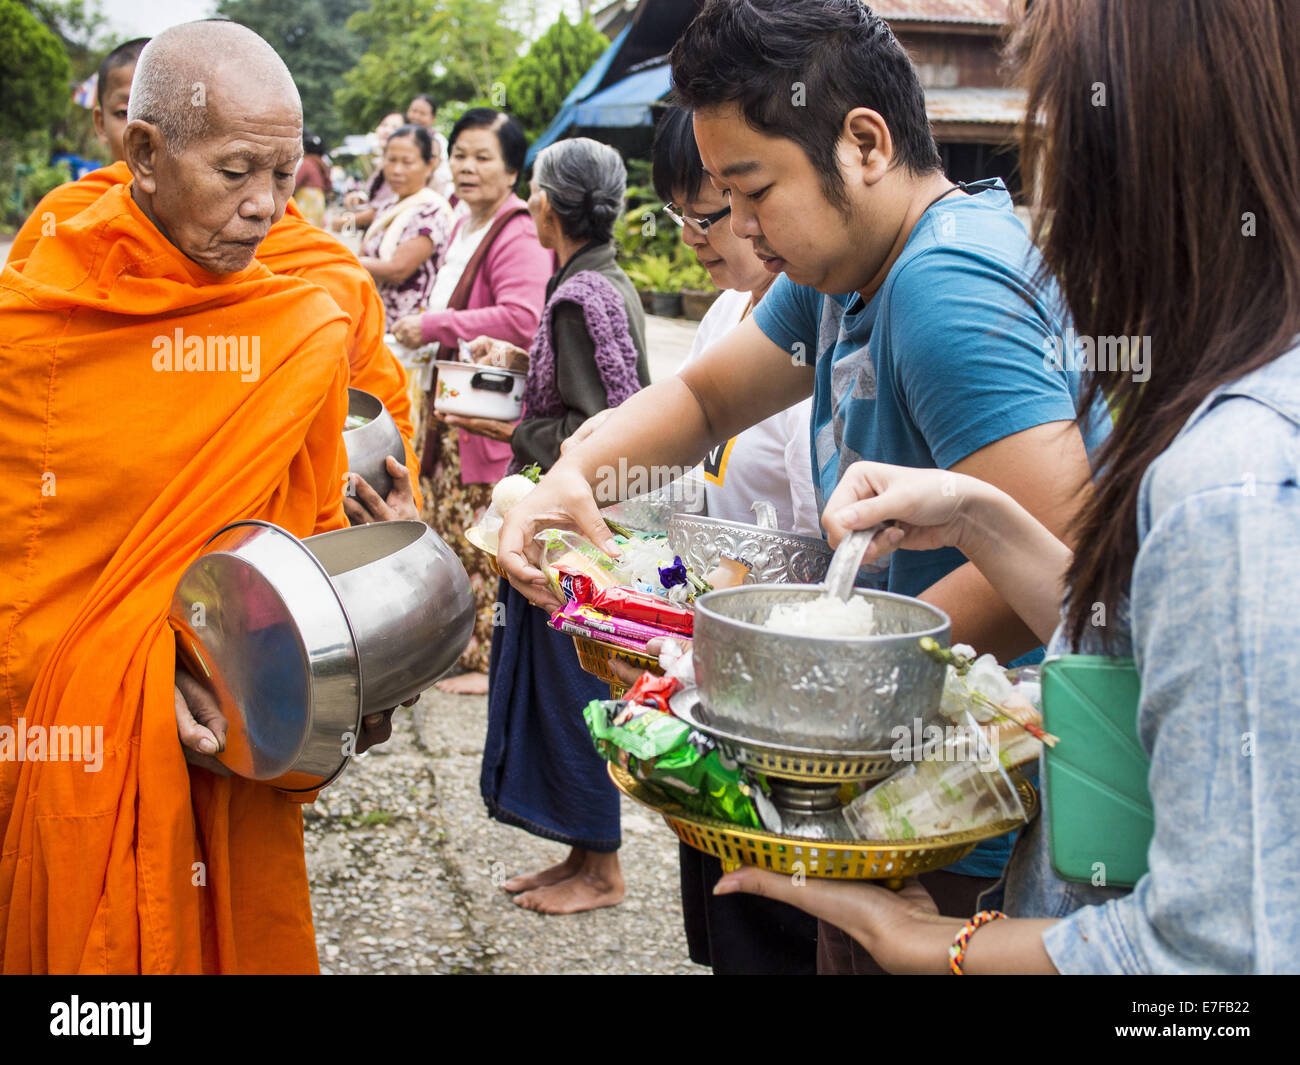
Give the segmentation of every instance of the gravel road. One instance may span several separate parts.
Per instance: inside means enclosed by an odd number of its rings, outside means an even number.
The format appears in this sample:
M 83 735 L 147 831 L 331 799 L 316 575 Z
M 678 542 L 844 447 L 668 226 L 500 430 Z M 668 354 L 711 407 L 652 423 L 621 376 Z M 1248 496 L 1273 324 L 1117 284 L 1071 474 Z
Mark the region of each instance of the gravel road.
M 478 781 L 486 719 L 486 698 L 446 695 L 430 689 L 413 710 L 397 711 L 392 741 L 355 762 L 341 780 L 305 809 L 307 856 L 322 971 L 334 973 L 708 973 L 688 960 L 681 920 L 676 837 L 660 819 L 624 798 L 622 861 L 628 896 L 620 906 L 575 915 L 546 916 L 519 909 L 498 885 L 516 873 L 538 869 L 563 858 L 566 848 L 488 819 L 479 792 Z

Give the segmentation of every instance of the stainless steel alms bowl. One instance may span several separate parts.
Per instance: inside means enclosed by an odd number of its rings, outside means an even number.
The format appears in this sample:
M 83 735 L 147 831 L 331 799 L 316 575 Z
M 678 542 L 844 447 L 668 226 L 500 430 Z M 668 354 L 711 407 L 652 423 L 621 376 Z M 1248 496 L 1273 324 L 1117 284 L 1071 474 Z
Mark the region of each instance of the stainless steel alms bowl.
M 833 553 L 829 545 L 820 539 L 753 525 L 688 514 L 674 514 L 668 524 L 669 548 L 701 576 L 705 576 L 718 565 L 720 557 L 742 558 L 753 566 L 746 584 L 785 584 L 816 583 L 824 578 Z
M 348 417 L 359 416 L 370 420 L 355 429 L 345 430 L 343 436 L 350 472 L 358 474 L 375 490 L 380 497 L 386 499 L 393 486 L 392 479 L 387 470 L 385 462 L 387 456 L 391 455 L 404 465 L 406 460 L 404 444 L 395 421 L 378 398 L 359 389 L 348 388 Z
M 429 687 L 453 666 L 472 637 L 475 615 L 473 592 L 466 571 L 455 554 L 434 531 L 421 521 L 392 521 L 354 527 L 309 537 L 302 542 L 326 570 L 349 618 L 360 655 L 365 713 L 392 708 Z
M 234 773 L 290 791 L 313 791 L 337 777 L 347 765 L 362 715 L 392 708 L 428 687 L 454 664 L 473 633 L 474 601 L 468 578 L 456 555 L 422 521 L 376 523 L 300 539 L 269 523 L 246 520 L 220 530 L 183 575 L 174 594 L 170 615 L 180 657 L 215 694 L 228 722 L 227 747 L 216 757 Z
M 822 751 L 876 751 L 892 747 L 895 727 L 940 723 L 939 708 L 946 668 L 921 651 L 918 640 L 927 635 L 946 647 L 950 638 L 950 620 L 940 609 L 913 598 L 881 591 L 856 590 L 855 594 L 873 604 L 878 633 L 868 636 L 847 637 L 797 636 L 762 627 L 773 606 L 819 597 L 825 593 L 821 585 L 755 585 L 715 591 L 695 600 L 693 658 L 702 704 L 699 710 L 701 721 L 740 737 Z

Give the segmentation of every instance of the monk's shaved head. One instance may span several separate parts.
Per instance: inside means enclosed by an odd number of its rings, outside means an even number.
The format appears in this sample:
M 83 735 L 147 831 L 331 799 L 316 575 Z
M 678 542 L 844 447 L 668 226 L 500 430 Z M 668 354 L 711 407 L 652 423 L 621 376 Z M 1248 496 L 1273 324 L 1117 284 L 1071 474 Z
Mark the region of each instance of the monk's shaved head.
M 255 32 L 232 21 L 206 20 L 174 26 L 151 39 L 138 58 L 130 97 L 128 121 L 143 120 L 158 127 L 171 154 L 178 155 L 211 132 L 216 112 L 236 108 L 250 96 L 279 101 L 301 111 L 300 98 L 289 71 L 277 52 Z
M 242 270 L 252 262 L 257 246 L 281 216 L 294 189 L 295 173 L 302 154 L 302 110 L 299 95 L 286 66 L 271 46 L 249 29 L 228 21 L 208 20 L 177 26 L 154 37 L 139 56 L 128 107 L 129 117 L 123 136 L 124 157 L 133 175 L 131 197 L 163 235 L 197 265 L 218 275 Z

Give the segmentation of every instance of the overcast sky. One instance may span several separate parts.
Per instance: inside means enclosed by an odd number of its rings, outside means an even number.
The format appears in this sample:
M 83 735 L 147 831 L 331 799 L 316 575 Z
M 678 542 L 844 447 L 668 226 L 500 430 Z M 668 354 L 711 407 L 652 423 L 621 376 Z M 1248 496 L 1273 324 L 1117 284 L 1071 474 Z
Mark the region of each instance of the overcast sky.
M 123 37 L 150 36 L 170 26 L 210 16 L 215 8 L 216 0 L 100 0 L 114 30 Z M 572 18 L 577 16 L 579 8 L 578 0 L 534 0 L 534 8 L 539 15 L 539 34 L 561 9 Z

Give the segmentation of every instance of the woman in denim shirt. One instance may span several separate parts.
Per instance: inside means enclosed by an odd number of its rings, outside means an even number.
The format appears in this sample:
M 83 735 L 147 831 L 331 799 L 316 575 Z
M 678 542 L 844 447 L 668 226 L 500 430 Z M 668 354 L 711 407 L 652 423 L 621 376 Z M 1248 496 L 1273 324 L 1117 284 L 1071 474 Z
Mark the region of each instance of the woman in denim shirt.
M 833 543 L 850 530 L 897 519 L 869 553 L 956 545 L 1054 651 L 1132 655 L 1140 675 L 1139 737 L 1151 760 L 1149 787 L 1156 820 L 1147 873 L 1130 893 L 1068 885 L 1050 871 L 1043 817 L 1023 832 L 1005 879 L 1005 906 L 1012 919 L 992 921 L 969 940 L 965 972 L 1104 973 L 1235 973 L 1295 970 L 1300 952 L 1300 733 L 1295 714 L 1300 618 L 1300 211 L 1293 191 L 1300 186 L 1300 37 L 1284 24 L 1280 5 L 1261 2 L 1038 0 L 1011 42 L 1030 89 L 1024 172 L 1041 174 L 1045 260 L 1061 282 L 1081 336 L 1151 337 L 1149 365 L 1091 366 L 1089 397 L 1105 395 L 1116 423 L 1079 521 L 1074 554 L 1007 496 L 974 479 L 863 462 L 850 467 L 822 517 Z M 891 971 L 948 972 L 948 948 L 964 922 L 939 916 L 915 883 L 896 895 L 873 885 L 810 881 L 796 888 L 788 879 L 747 867 L 722 879 L 718 891 L 753 891 L 798 905 L 848 931 Z

